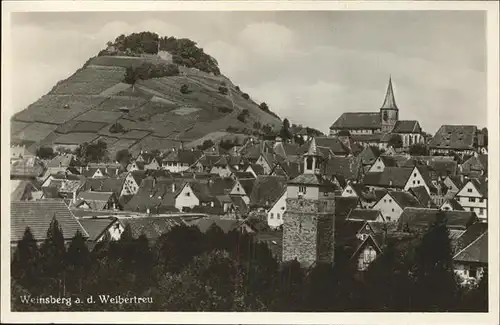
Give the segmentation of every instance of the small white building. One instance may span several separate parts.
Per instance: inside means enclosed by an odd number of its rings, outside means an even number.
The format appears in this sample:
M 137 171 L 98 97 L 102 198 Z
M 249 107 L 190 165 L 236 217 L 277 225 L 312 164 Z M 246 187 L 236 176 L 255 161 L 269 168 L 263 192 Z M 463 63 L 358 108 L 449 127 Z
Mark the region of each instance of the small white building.
M 455 198 L 459 204 L 463 207 L 465 211 L 475 212 L 480 220 L 485 222 L 487 221 L 488 193 L 488 182 L 484 180 L 476 179 L 469 179 L 465 184 L 459 191 L 456 195 Z
M 283 216 L 286 210 L 286 204 L 287 192 L 285 189 L 281 195 L 274 203 L 271 208 L 267 211 L 267 219 L 269 227 L 274 228 L 280 227 L 283 223 Z

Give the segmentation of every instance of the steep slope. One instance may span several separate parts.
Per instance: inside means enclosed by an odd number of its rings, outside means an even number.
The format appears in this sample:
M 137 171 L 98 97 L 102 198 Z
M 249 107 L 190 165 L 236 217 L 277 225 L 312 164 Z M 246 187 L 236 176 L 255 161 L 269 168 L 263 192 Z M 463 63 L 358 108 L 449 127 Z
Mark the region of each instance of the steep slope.
M 166 149 L 183 144 L 197 143 L 205 139 L 217 140 L 229 134 L 252 134 L 263 133 L 263 126 L 267 125 L 275 130 L 281 127 L 281 120 L 273 114 L 259 108 L 258 104 L 248 98 L 226 77 L 219 73 L 215 60 L 208 56 L 210 65 L 206 69 L 205 62 L 189 60 L 184 53 L 179 54 L 179 44 L 188 44 L 190 50 L 197 49 L 190 40 L 176 40 L 177 44 L 172 45 L 172 38 L 158 38 L 160 44 L 156 53 L 146 53 L 142 50 L 133 52 L 129 43 L 126 50 L 119 48 L 132 36 L 141 34 L 133 34 L 127 37 L 120 36 L 97 56 L 86 62 L 84 66 L 68 78 L 57 83 L 50 92 L 24 110 L 14 115 L 11 124 L 12 141 L 28 143 L 32 149 L 45 145 L 74 147 L 84 142 L 104 140 L 112 152 L 125 148 L 135 152 L 145 149 Z M 162 77 L 140 77 L 130 81 L 130 73 L 145 65 L 174 68 L 175 72 Z M 172 52 L 162 50 L 161 46 L 172 48 Z M 201 71 L 192 65 L 208 71 Z

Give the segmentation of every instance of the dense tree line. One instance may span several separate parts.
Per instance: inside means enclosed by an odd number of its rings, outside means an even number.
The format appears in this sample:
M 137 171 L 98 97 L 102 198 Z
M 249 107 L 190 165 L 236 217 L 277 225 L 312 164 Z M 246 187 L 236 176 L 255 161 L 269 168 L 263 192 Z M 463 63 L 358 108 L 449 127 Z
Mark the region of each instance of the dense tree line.
M 295 261 L 279 264 L 266 244 L 255 242 L 251 235 L 237 231 L 226 233 L 213 224 L 206 233 L 201 233 L 197 227 L 176 226 L 153 243 L 144 236 L 133 237 L 131 228 L 127 225 L 119 241 L 112 241 L 106 238 L 89 251 L 82 235 L 78 232 L 66 246 L 58 224 L 54 218 L 47 232 L 47 238 L 39 247 L 28 228 L 14 253 L 12 261 L 12 304 L 14 310 L 130 310 L 185 311 L 427 311 L 487 311 L 487 276 L 474 288 L 465 290 L 458 286 L 451 265 L 451 252 L 447 229 L 443 220 L 436 221 L 421 239 L 389 243 L 383 254 L 361 275 L 340 249 L 336 251 L 336 265 L 320 265 L 305 270 Z M 20 297 L 27 296 L 60 296 L 84 299 L 92 295 L 98 301 L 93 304 L 79 304 L 33 305 L 22 303 Z M 145 297 L 151 297 L 152 302 L 132 305 L 102 304 L 98 298 L 102 294 Z

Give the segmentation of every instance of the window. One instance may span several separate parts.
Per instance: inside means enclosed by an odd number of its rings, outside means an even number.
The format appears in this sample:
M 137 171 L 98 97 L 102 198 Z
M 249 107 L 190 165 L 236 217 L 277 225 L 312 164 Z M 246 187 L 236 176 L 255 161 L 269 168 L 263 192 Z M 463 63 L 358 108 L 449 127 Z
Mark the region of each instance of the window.
M 392 212 L 396 211 L 394 210 L 396 209 L 392 208 Z
M 414 186 L 416 182 L 414 181 L 416 180 L 413 180 L 413 184 Z
M 418 175 L 415 173 L 412 175 L 415 177 Z
M 272 212 L 270 215 L 271 220 L 272 219 L 274 218 L 274 214 Z
M 471 197 L 469 198 L 469 202 L 475 202 L 475 198 Z
M 388 203 L 392 203 L 392 199 L 387 200 L 390 202 Z
M 474 212 L 474 208 L 470 208 L 470 211 L 473 212 Z
M 467 192 L 472 193 L 472 189 L 470 187 L 469 189 L 468 187 Z
M 480 208 L 479 210 L 479 214 L 482 215 L 484 214 L 484 208 Z
M 186 196 L 188 196 L 189 197 L 191 193 L 190 192 L 186 192 L 185 195 Z
M 313 159 L 312 157 L 308 157 L 306 160 L 306 169 L 308 170 L 312 170 L 313 166 L 312 168 L 313 164 Z
M 471 266 L 469 270 L 469 277 L 476 278 L 477 276 L 477 271 L 476 267 L 472 266 Z
M 277 219 L 280 219 L 280 215 L 281 214 L 277 213 Z
M 306 194 L 306 186 L 299 186 L 299 193 Z
M 391 221 L 391 217 L 387 216 L 385 219 L 389 222 Z
M 479 198 L 479 202 L 482 202 L 480 203 L 484 202 L 484 198 Z
M 384 199 L 384 203 L 388 202 L 386 201 L 388 200 Z
M 285 207 L 281 207 L 281 210 L 285 210 Z

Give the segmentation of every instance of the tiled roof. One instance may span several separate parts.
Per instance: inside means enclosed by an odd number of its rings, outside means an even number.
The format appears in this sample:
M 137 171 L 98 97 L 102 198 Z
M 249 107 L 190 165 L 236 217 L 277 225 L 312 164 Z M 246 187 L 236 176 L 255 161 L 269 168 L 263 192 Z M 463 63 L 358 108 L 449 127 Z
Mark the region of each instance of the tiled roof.
M 488 263 L 488 233 L 487 231 L 482 234 L 475 240 L 454 256 L 453 259 L 455 261 L 465 262 L 469 262 Z
M 416 197 L 418 201 L 422 207 L 426 207 L 435 208 L 435 205 L 427 191 L 424 186 L 417 186 L 419 187 L 414 187 L 409 189 L 409 192 L 415 197 Z
M 453 245 L 455 250 L 455 254 L 462 250 L 469 245 L 481 235 L 486 232 L 487 232 L 488 228 L 488 224 L 483 222 L 476 222 L 467 228 L 463 234 L 454 240 Z
M 271 171 L 270 175 L 275 175 L 288 177 L 288 178 L 292 179 L 296 177 L 302 173 L 302 164 L 298 162 L 294 162 L 287 160 L 281 160 L 279 158 L 276 164 Z
M 201 151 L 195 150 L 177 149 L 179 150 L 174 150 L 167 153 L 165 157 L 164 156 L 163 161 L 172 162 L 176 162 L 185 163 L 189 165 L 191 165 L 195 163 L 203 154 Z
M 476 136 L 477 127 L 468 125 L 442 125 L 430 142 L 429 145 L 430 148 L 455 150 L 474 149 Z
M 130 172 L 131 175 L 134 179 L 137 184 L 140 185 L 143 179 L 145 179 L 147 177 L 147 173 L 144 171 L 136 170 L 138 171 L 134 171 Z
M 265 207 L 270 207 L 283 193 L 286 188 L 286 178 L 279 176 L 269 176 L 259 176 L 255 182 L 253 186 L 252 191 L 249 196 L 250 198 L 250 203 L 252 206 Z
M 392 78 L 389 78 L 388 88 L 387 89 L 383 104 L 382 103 L 381 109 L 389 109 L 398 110 L 398 108 L 396 104 L 394 93 L 392 83 Z
M 452 198 L 447 200 L 443 203 L 443 205 L 447 203 L 450 205 L 452 210 L 465 211 L 465 210 L 456 199 Z
M 410 232 L 419 231 L 425 231 L 430 224 L 435 221 L 439 213 L 442 213 L 447 220 L 447 225 L 449 229 L 464 230 L 472 224 L 479 220 L 474 212 L 466 211 L 441 211 L 438 209 L 406 207 L 403 211 L 398 222 L 398 230 L 402 231 L 409 230 Z
M 317 146 L 327 148 L 337 155 L 341 155 L 348 154 L 350 150 L 346 147 L 342 141 L 337 137 L 317 137 L 316 140 Z
M 264 170 L 263 166 L 262 166 L 258 164 L 252 164 L 251 167 L 254 172 L 258 175 L 262 175 L 264 174 Z
M 237 228 L 241 225 L 241 220 L 227 219 L 223 219 L 215 217 L 211 218 L 201 218 L 188 222 L 189 225 L 193 225 L 199 228 L 202 233 L 206 233 L 213 224 L 217 225 L 225 234 Z
M 363 209 L 353 209 L 347 217 L 348 220 L 358 220 L 371 221 L 375 221 L 379 218 L 381 217 L 381 213 L 379 210 Z
M 366 173 L 363 179 L 363 183 L 366 185 L 386 187 L 404 188 L 404 187 L 412 172 L 413 168 L 387 167 L 386 167 L 383 172 L 372 172 Z
M 420 125 L 419 125 L 418 121 L 414 120 L 401 120 L 397 121 L 392 131 L 392 133 L 420 133 L 421 131 Z
M 145 212 L 149 209 L 151 213 L 162 213 L 170 211 L 178 211 L 175 207 L 175 197 L 182 187 L 182 186 L 185 181 L 181 179 L 165 178 L 155 180 L 152 178 L 145 178 L 140 185 L 139 190 L 125 206 L 126 210 L 137 212 Z M 172 186 L 174 183 L 175 187 Z
M 373 134 L 353 134 L 350 136 L 353 141 L 358 142 L 364 143 L 365 142 L 371 143 L 372 142 L 377 143 L 381 142 L 383 135 L 382 133 L 375 133 Z
M 85 181 L 83 180 L 66 180 L 64 181 L 63 181 L 59 191 L 63 193 L 72 193 L 77 191 L 84 185 Z
M 86 230 L 89 236 L 88 240 L 95 241 L 99 239 L 104 232 L 104 231 L 108 229 L 110 225 L 112 225 L 118 219 L 115 217 L 111 217 L 107 218 L 82 218 L 78 219 L 83 228 Z
M 144 234 L 148 239 L 154 242 L 157 239 L 163 234 L 169 232 L 173 227 L 184 224 L 184 222 L 178 218 L 174 218 L 167 216 L 156 216 L 154 217 L 128 218 L 119 218 L 119 220 L 125 227 L 128 223 L 131 228 L 133 237 L 136 238 Z
M 366 146 L 357 156 L 357 158 L 360 159 L 363 165 L 368 165 L 373 164 L 380 155 L 380 150 L 378 147 L 372 146 Z
M 408 192 L 402 191 L 388 191 L 389 195 L 397 202 L 399 206 L 403 208 L 403 209 L 407 207 L 426 207 L 421 205 L 421 204 L 417 199 L 417 198 Z
M 83 191 L 88 191 L 109 192 L 113 192 L 117 195 L 120 195 L 122 189 L 124 184 L 125 178 L 109 177 L 103 178 L 87 178 L 83 187 Z
M 236 171 L 232 174 L 238 179 L 255 179 L 254 175 L 250 172 L 240 171 Z
M 360 200 L 356 197 L 347 197 L 335 196 L 335 212 L 336 222 L 342 221 L 346 219 L 347 215 L 352 211 L 350 210 L 357 208 L 359 201 Z
M 331 129 L 380 129 L 381 125 L 380 114 L 376 113 L 356 112 L 358 113 L 344 113 L 332 124 Z
M 487 198 L 488 196 L 488 182 L 483 179 L 479 178 L 474 178 L 469 180 L 479 192 L 482 196 Z
M 385 167 L 401 167 L 405 166 L 405 164 L 410 158 L 409 156 L 403 155 L 382 155 L 378 158 L 380 158 L 384 164 Z M 410 166 L 408 167 L 412 167 L 414 166 Z
M 476 172 L 478 173 L 483 172 L 487 173 L 488 166 L 488 162 L 487 155 L 480 155 L 478 156 L 473 156 L 471 157 L 461 165 L 462 169 L 462 173 L 467 174 L 471 172 Z
M 66 205 L 63 200 L 55 199 L 44 199 L 46 200 L 28 201 L 11 201 L 11 241 L 18 241 L 22 239 L 26 227 L 29 227 L 35 239 L 39 241 L 45 240 L 48 228 L 54 216 L 58 221 L 65 239 L 69 240 L 75 235 L 78 230 L 86 237 L 88 237 L 87 233 Z
M 337 190 L 338 190 L 337 186 L 333 183 L 321 175 L 313 174 L 302 174 L 289 181 L 288 184 L 303 185 L 313 185 L 330 188 L 332 190 L 328 192 L 333 192 Z
M 73 161 L 75 157 L 71 154 L 64 154 L 62 155 L 58 155 L 54 157 L 54 158 L 47 162 L 47 166 L 48 168 L 55 167 L 69 167 Z
M 325 174 L 330 176 L 335 175 L 339 175 L 343 176 L 347 180 L 357 180 L 361 173 L 361 167 L 359 161 L 356 157 L 344 157 L 334 156 L 327 161 Z
M 82 200 L 88 203 L 92 209 L 98 210 L 102 210 L 106 204 L 111 198 L 113 194 L 113 192 L 97 192 L 90 191 L 86 192 L 80 192 L 77 196 L 79 200 Z
M 245 214 L 249 211 L 249 207 L 248 206 L 241 196 L 232 195 L 231 194 L 230 199 L 233 204 L 237 209 L 240 213 Z

